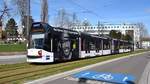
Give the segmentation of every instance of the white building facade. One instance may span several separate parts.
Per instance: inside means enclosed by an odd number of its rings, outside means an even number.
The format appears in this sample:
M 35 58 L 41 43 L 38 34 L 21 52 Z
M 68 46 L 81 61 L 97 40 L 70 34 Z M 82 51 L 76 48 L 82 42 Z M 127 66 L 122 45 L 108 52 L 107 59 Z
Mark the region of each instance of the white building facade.
M 143 38 L 142 39 L 142 48 L 147 49 L 149 49 L 150 47 L 150 37 L 145 37 Z
M 139 47 L 138 46 L 142 43 L 140 43 L 141 34 L 140 31 L 140 27 L 136 24 L 103 24 L 99 26 L 78 26 L 71 28 L 74 30 L 82 32 L 86 32 L 90 34 L 98 35 L 101 34 L 108 35 L 111 30 L 115 30 L 120 32 L 125 35 L 125 34 L 130 33 L 130 34 L 132 37 L 134 41 L 134 47 L 135 49 Z
M 142 41 L 142 48 L 148 49 L 149 47 L 150 49 L 150 41 Z

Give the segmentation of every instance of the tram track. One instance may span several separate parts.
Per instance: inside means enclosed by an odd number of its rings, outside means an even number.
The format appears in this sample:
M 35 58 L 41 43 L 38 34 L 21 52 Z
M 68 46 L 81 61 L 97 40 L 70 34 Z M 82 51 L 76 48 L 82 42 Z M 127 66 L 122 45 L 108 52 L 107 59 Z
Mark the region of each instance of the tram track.
M 45 68 L 46 67 L 39 68 L 41 67 L 34 67 L 34 70 L 32 67 L 31 69 L 27 68 L 18 70 L 11 71 L 7 71 L 3 73 L 2 71 L 0 74 L 0 83 L 4 83 L 18 80 L 34 76 L 42 74 L 50 73 L 54 72 L 57 73 L 66 69 L 67 71 L 67 68 L 71 68 L 76 67 L 78 66 L 78 62 L 77 62 L 73 64 L 75 65 L 74 66 L 66 66 L 66 64 L 64 65 L 51 67 Z M 14 73 L 14 72 L 18 72 L 19 73 Z M 69 64 L 71 65 L 73 63 Z M 19 76 L 19 77 L 16 76 L 20 75 Z M 85 64 L 84 62 L 83 65 Z M 7 80 L 10 79 L 12 80 Z
M 24 63 L 18 64 L 4 65 L 0 65 L 0 84 L 6 84 L 4 83 L 13 84 L 18 84 L 29 81 L 35 79 L 51 75 L 62 72 L 69 70 L 70 70 L 81 67 L 92 64 L 107 60 L 108 60 L 120 57 L 129 55 L 131 53 L 122 53 L 124 54 L 120 54 L 108 56 L 101 56 L 94 58 L 87 59 L 74 61 L 61 63 L 51 64 L 39 64 L 41 65 L 35 64 Z M 137 53 L 136 51 L 133 53 L 131 54 Z M 141 52 L 143 52 L 142 50 Z

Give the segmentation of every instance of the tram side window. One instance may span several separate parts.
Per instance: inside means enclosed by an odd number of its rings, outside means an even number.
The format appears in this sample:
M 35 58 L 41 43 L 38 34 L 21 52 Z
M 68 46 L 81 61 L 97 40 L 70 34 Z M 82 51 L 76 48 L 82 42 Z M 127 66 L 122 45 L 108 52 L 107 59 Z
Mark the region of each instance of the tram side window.
M 81 41 L 81 50 L 84 51 L 85 49 L 85 39 L 82 38 Z
M 123 49 L 123 42 L 120 42 L 119 47 L 121 49 Z
M 102 39 L 100 39 L 98 43 L 99 45 L 99 50 L 103 49 L 102 48 Z
M 44 42 L 44 46 L 43 44 L 45 50 L 51 52 L 51 38 L 50 34 L 45 34 Z
M 95 39 L 90 37 L 88 41 L 89 41 L 89 45 L 88 49 L 91 50 L 95 50 Z
M 86 53 L 89 53 L 90 51 L 90 42 L 87 38 L 85 41 L 85 49 Z
M 106 50 L 106 40 L 103 40 L 103 49 Z
M 53 41 L 53 52 L 57 52 L 58 50 L 58 44 L 59 40 L 56 38 L 54 38 Z
M 77 43 L 76 39 L 71 39 L 71 46 L 72 44 L 71 49 L 76 49 L 77 47 Z
M 91 52 L 89 51 L 95 49 L 95 43 L 94 45 L 92 41 L 89 40 L 91 39 L 82 38 L 81 41 L 81 50 L 86 52 L 87 53 Z
M 95 43 L 96 42 L 92 41 L 88 44 L 90 45 L 90 50 L 95 50 Z
M 110 49 L 110 43 L 108 39 L 104 39 L 103 42 L 103 49 L 105 50 Z
M 85 39 L 85 49 L 86 53 L 89 53 L 90 51 L 90 43 L 89 39 Z
M 119 43 L 116 39 L 114 42 L 114 48 L 115 50 L 119 49 L 119 44 L 117 43 Z
M 81 40 L 81 50 L 83 51 L 87 51 L 89 48 L 89 43 L 87 39 L 83 38 Z
M 97 50 L 101 50 L 101 41 L 102 40 L 98 39 L 96 41 L 96 48 Z
M 128 41 L 128 49 L 132 48 L 131 47 L 131 45 Z
M 127 43 L 125 41 L 124 45 L 124 49 L 127 49 Z

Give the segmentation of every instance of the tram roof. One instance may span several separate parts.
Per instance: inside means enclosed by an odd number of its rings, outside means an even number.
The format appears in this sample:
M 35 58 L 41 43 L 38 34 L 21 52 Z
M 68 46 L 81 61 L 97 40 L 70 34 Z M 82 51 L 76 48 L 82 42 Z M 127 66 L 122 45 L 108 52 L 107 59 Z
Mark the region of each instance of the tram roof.
M 55 31 L 62 32 L 67 32 L 73 34 L 80 34 L 78 33 L 80 32 L 69 29 L 58 27 L 53 27 L 54 32 Z
M 104 37 L 101 36 L 88 34 L 89 33 L 80 32 L 81 37 L 82 35 L 91 37 L 104 39 L 109 39 L 109 38 L 102 36 Z

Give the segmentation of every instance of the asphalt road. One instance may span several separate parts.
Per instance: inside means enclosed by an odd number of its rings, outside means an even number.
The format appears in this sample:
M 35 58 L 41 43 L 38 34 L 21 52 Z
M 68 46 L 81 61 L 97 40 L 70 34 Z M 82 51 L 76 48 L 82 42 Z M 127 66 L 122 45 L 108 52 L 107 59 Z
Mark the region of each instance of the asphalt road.
M 21 63 L 26 62 L 26 55 L 11 55 L 9 56 L 0 56 L 0 64 L 10 64 Z
M 150 58 L 150 53 L 146 53 L 141 55 L 140 55 L 127 58 L 112 62 L 102 65 L 89 69 L 90 70 L 92 70 L 102 72 L 113 72 L 122 73 L 131 74 L 135 76 L 136 77 L 135 84 L 138 84 L 139 80 L 140 80 L 145 69 L 145 68 L 149 62 Z M 68 76 L 68 77 L 57 79 L 53 81 L 49 81 L 46 83 L 44 84 L 79 84 L 76 80 L 71 78 L 71 76 Z

